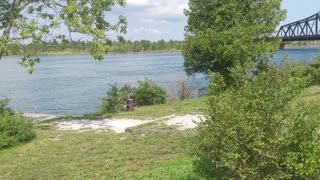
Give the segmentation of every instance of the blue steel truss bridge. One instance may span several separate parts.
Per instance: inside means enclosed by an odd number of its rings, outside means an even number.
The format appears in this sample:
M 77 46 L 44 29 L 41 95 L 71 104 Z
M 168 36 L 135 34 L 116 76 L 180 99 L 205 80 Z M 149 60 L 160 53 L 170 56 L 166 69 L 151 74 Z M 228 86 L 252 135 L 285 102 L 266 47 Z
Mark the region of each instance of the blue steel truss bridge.
M 307 18 L 281 26 L 276 36 L 278 38 L 282 38 L 283 42 L 298 41 L 309 41 L 320 40 L 320 26 L 319 28 L 320 22 L 320 12 L 317 13 Z

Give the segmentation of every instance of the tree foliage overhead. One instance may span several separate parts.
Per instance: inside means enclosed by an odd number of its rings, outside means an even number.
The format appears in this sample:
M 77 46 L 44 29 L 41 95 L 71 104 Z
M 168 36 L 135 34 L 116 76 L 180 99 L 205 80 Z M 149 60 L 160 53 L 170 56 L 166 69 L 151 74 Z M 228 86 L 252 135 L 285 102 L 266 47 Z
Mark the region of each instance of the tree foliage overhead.
M 102 53 L 108 52 L 110 46 L 110 42 L 107 35 L 108 32 L 113 32 L 117 34 L 121 34 L 126 32 L 126 26 L 127 22 L 125 17 L 119 16 L 118 20 L 112 22 L 107 20 L 111 16 L 107 16 L 107 12 L 111 11 L 113 6 L 119 5 L 124 6 L 125 4 L 125 0 L 68 0 L 64 1 L 60 0 L 0 0 L 0 31 L 2 34 L 0 37 L 1 44 L 0 49 L 0 59 L 7 50 L 8 44 L 39 43 L 43 43 L 56 38 L 58 41 L 62 42 L 75 36 L 83 36 L 92 41 L 89 48 L 91 54 L 94 58 L 99 60 L 103 59 Z M 33 58 L 26 51 L 23 59 L 22 57 L 21 65 L 29 68 L 29 72 L 34 71 L 34 65 L 40 60 L 37 58 Z
M 272 38 L 274 32 L 280 21 L 284 19 L 286 11 L 281 10 L 281 0 L 244 0 L 240 1 L 234 0 L 189 0 L 189 9 L 185 13 L 188 18 L 188 24 L 186 28 L 185 42 L 183 50 L 183 54 L 185 58 L 185 70 L 189 74 L 200 72 L 202 73 L 217 72 L 227 77 L 230 72 L 230 69 L 238 65 L 243 66 L 259 61 L 263 60 L 276 52 L 279 46 L 279 40 Z

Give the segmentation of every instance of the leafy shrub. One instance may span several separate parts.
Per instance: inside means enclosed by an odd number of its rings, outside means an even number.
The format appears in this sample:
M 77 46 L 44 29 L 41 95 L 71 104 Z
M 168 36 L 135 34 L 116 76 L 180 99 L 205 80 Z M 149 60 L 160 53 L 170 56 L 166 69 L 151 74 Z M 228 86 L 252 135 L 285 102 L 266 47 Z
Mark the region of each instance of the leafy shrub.
M 4 100 L 0 100 L 0 149 L 11 147 L 20 143 L 29 141 L 33 139 L 36 136 L 31 123 L 26 121 L 24 117 L 20 114 L 16 113 L 10 108 L 6 105 L 8 105 L 8 100 L 6 99 Z
M 288 173 L 295 179 L 320 179 L 320 162 L 319 158 L 320 152 L 320 109 L 318 105 L 318 101 L 311 102 L 304 103 L 299 103 L 288 110 L 285 115 L 287 116 L 286 121 L 287 128 L 283 136 L 286 144 L 283 144 L 283 149 L 284 164 L 286 164 Z
M 111 89 L 107 92 L 107 96 L 106 98 L 102 98 L 102 102 L 100 106 L 100 111 L 103 113 L 113 113 L 127 109 L 126 108 L 126 102 L 128 98 L 132 98 L 134 92 L 134 88 L 131 87 L 126 85 L 126 86 L 119 88 L 116 83 L 115 85 L 111 85 Z
M 141 106 L 150 105 L 162 104 L 166 102 L 166 91 L 159 86 L 157 85 L 153 82 L 149 80 L 144 80 L 146 81 L 139 81 L 139 86 L 137 87 L 133 87 L 126 85 L 122 87 L 118 87 L 117 84 L 111 86 L 110 90 L 107 92 L 107 96 L 106 98 L 102 98 L 102 102 L 100 106 L 100 112 L 103 113 L 110 113 L 110 114 L 126 110 L 126 103 L 129 98 L 134 99 L 137 104 Z
M 294 74 L 297 67 L 288 65 L 282 68 L 275 65 L 270 65 L 265 72 L 260 72 L 257 76 L 245 75 L 239 76 L 239 71 L 233 72 L 234 77 L 237 77 L 239 83 L 231 87 L 226 85 L 223 76 L 216 74 L 212 77 L 212 81 L 209 90 L 210 98 L 206 121 L 201 122 L 197 130 L 198 145 L 196 153 L 198 159 L 195 163 L 196 171 L 203 176 L 208 178 L 217 177 L 217 179 L 268 179 L 317 178 L 320 174 L 320 162 L 319 158 L 320 150 L 320 137 L 319 133 L 320 129 L 320 109 L 316 103 L 311 103 L 307 106 L 303 105 L 291 105 L 291 101 L 309 84 L 311 78 Z
M 149 80 L 144 80 L 146 81 L 140 81 L 138 82 L 139 84 L 137 88 L 134 92 L 134 97 L 138 105 L 143 106 L 160 104 L 164 104 L 166 102 L 167 96 L 166 90 L 165 90 L 159 86 L 154 82 Z

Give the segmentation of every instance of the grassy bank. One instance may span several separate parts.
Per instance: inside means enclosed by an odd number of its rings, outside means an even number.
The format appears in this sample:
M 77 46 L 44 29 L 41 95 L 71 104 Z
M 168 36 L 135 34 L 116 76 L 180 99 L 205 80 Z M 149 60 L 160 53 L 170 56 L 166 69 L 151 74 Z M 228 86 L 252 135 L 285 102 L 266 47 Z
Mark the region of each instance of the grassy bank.
M 52 127 L 45 127 L 39 126 L 37 130 L 38 137 L 33 142 L 16 147 L 0 151 L 0 179 L 200 179 L 197 175 L 193 173 L 193 160 L 192 151 L 196 142 L 193 138 L 193 131 L 179 131 L 158 122 L 138 127 L 129 132 L 118 134 L 109 131 L 103 132 L 84 132 L 86 133 L 75 132 L 59 131 Z M 170 114 L 198 113 L 203 107 L 206 99 L 202 98 L 180 102 L 173 102 L 163 105 L 137 108 L 135 112 L 129 113 L 125 112 L 114 115 L 117 117 L 162 117 Z M 294 102 L 303 102 L 320 101 L 320 86 L 315 86 L 308 89 L 297 98 Z
M 320 85 L 316 86 L 314 86 L 309 88 L 305 91 L 302 93 L 300 97 L 298 97 L 296 101 L 299 102 L 303 102 L 307 103 L 314 102 L 320 102 Z

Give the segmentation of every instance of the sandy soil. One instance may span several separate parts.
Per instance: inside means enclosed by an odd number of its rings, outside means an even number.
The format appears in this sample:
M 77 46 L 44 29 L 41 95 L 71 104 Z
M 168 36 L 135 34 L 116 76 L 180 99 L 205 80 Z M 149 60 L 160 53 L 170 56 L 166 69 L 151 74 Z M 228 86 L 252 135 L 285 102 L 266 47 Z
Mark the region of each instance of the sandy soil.
M 55 115 L 43 114 L 27 113 L 22 114 L 26 117 L 36 121 L 45 121 L 54 119 L 60 116 Z
M 94 130 L 111 130 L 117 133 L 123 133 L 128 128 L 134 127 L 152 122 L 159 121 L 163 122 L 169 126 L 175 126 L 179 130 L 193 129 L 197 126 L 196 123 L 201 121 L 205 117 L 201 115 L 191 115 L 177 116 L 171 115 L 173 116 L 164 117 L 159 119 L 151 120 L 147 120 L 125 119 L 113 119 L 91 120 L 70 120 L 55 122 L 51 123 L 52 125 L 57 127 L 61 130 L 81 131 Z M 36 121 L 44 121 L 53 119 L 59 116 L 41 114 L 37 114 L 25 113 L 25 116 L 32 119 Z
M 57 126 L 59 129 L 64 130 L 73 130 L 77 131 L 94 130 L 102 130 L 109 129 L 117 133 L 123 133 L 128 128 L 138 126 L 142 124 L 144 124 L 154 121 L 152 120 L 143 120 L 123 119 L 105 119 L 103 120 L 77 120 L 65 121 L 53 123 L 53 125 Z
M 196 128 L 197 126 L 196 122 L 197 123 L 202 122 L 200 121 L 204 119 L 204 116 L 202 115 L 187 115 L 183 116 L 179 116 L 173 117 L 166 121 L 165 123 L 169 126 L 177 126 L 177 129 L 181 130 L 192 129 Z

